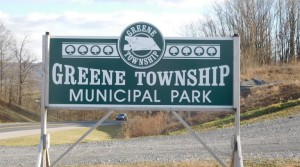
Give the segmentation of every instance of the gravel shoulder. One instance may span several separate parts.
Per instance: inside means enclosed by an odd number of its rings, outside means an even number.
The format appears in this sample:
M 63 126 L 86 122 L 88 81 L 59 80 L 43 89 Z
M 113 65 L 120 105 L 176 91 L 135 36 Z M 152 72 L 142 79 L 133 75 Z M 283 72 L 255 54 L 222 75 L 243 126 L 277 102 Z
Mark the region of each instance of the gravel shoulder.
M 150 137 L 129 139 L 127 140 L 117 140 L 89 143 L 82 143 L 75 147 L 63 160 L 58 163 L 58 166 L 72 165 L 124 163 L 152 161 L 153 162 L 168 162 L 194 160 L 211 160 L 213 159 L 203 147 L 189 134 L 183 135 Z M 300 160 L 300 113 L 291 117 L 281 118 L 241 126 L 241 136 L 242 148 L 244 160 L 267 159 L 291 159 Z M 37 155 L 37 146 L 29 147 L 6 147 L 0 146 L 0 166 L 12 167 L 19 166 L 24 166 L 28 167 L 35 166 Z M 208 144 L 224 161 L 228 162 L 231 157 L 231 140 L 234 132 L 233 128 L 221 129 L 203 132 L 199 133 L 200 138 Z M 58 158 L 70 145 L 60 145 L 58 146 L 51 146 L 50 151 L 51 162 Z

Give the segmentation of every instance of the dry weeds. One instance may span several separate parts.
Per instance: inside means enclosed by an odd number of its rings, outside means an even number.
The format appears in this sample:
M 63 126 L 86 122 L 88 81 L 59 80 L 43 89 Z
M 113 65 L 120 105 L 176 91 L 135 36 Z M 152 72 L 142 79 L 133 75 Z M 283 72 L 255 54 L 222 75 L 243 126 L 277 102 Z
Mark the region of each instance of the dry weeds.
M 122 128 L 123 136 L 126 138 L 143 136 L 156 135 L 162 134 L 166 129 L 167 127 L 168 118 L 168 114 L 165 112 L 157 112 L 157 113 L 153 115 L 143 116 L 138 115 L 134 117 L 129 119 L 129 120 L 126 124 L 122 124 Z
M 300 98 L 300 83 L 287 83 L 281 84 L 277 83 L 279 84 L 269 84 L 262 86 L 251 88 L 245 93 L 242 94 L 241 99 L 241 112 L 245 112 L 251 110 L 263 107 L 269 106 L 269 105 L 283 102 L 287 102 L 286 101 Z
M 300 98 L 300 62 L 296 63 L 290 64 L 272 65 L 254 68 L 248 69 L 242 72 L 241 77 L 241 81 L 248 80 L 255 78 L 263 80 L 268 83 L 262 86 L 254 87 L 242 92 L 241 97 L 241 111 L 245 112 L 250 110 L 268 106 L 272 104 L 283 102 L 294 99 Z
M 272 82 L 289 83 L 299 83 L 300 81 L 300 62 L 291 64 L 271 65 L 253 68 L 249 68 L 241 73 L 241 79 L 242 81 L 247 80 L 254 78 L 258 78 L 268 82 Z

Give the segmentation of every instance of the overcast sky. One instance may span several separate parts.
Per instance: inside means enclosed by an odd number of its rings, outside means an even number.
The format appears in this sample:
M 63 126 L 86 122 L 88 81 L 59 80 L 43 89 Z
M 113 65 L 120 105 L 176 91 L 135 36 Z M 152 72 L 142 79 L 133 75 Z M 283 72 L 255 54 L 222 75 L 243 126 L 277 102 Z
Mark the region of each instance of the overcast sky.
M 140 21 L 151 23 L 159 29 L 165 37 L 176 37 L 180 36 L 180 27 L 186 24 L 204 17 L 202 14 L 206 12 L 211 8 L 212 0 L 0 0 L 0 20 L 15 36 L 26 33 L 30 33 L 32 43 L 29 46 L 35 53 L 40 61 L 42 47 L 41 40 L 43 34 L 48 30 L 52 35 L 71 36 L 119 36 L 123 30 L 130 24 Z M 216 0 L 221 3 L 223 0 Z

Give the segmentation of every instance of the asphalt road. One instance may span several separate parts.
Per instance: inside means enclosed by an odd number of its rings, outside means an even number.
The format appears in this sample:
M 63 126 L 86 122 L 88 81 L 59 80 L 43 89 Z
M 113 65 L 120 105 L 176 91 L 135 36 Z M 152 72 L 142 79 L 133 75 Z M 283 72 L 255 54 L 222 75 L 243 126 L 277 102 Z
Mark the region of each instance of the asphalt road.
M 6 139 L 15 137 L 19 137 L 27 135 L 36 134 L 40 133 L 41 125 L 41 123 L 8 123 L 6 124 L 0 124 L 0 139 Z M 72 129 L 80 127 L 90 127 L 96 123 L 95 121 L 75 121 L 71 122 L 48 122 L 47 126 L 47 130 L 52 131 L 64 130 L 68 129 Z M 111 125 L 120 124 L 120 122 L 114 121 L 105 121 L 101 126 Z

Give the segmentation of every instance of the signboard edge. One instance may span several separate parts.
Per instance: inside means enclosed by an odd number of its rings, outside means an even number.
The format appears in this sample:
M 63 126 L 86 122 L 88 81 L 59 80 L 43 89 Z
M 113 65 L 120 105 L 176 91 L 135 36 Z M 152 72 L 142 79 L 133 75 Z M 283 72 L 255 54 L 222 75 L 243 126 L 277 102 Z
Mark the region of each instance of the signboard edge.
M 236 81 L 237 75 L 240 71 L 238 67 L 238 72 L 235 70 L 237 69 L 236 64 L 237 59 L 235 42 L 234 41 L 235 37 L 206 37 L 196 38 L 174 37 L 166 37 L 165 40 L 173 39 L 194 40 L 232 40 L 234 45 L 233 48 L 233 67 L 234 71 L 233 76 L 233 105 L 225 106 L 207 106 L 199 105 L 201 106 L 189 105 L 168 106 L 164 105 L 154 105 L 149 107 L 146 105 L 98 105 L 92 104 L 94 105 L 84 104 L 85 105 L 77 104 L 49 104 L 49 63 L 50 55 L 49 51 L 50 47 L 50 39 L 59 39 L 66 38 L 77 39 L 75 38 L 83 39 L 90 38 L 95 39 L 100 38 L 105 36 L 92 36 L 94 37 L 86 36 L 56 36 L 44 35 L 43 42 L 44 42 L 43 47 L 44 52 L 43 57 L 45 69 L 44 74 L 45 72 L 45 78 L 44 82 L 45 88 L 45 106 L 51 109 L 60 109 L 58 108 L 65 109 L 75 110 L 86 109 L 90 110 L 97 109 L 104 109 L 127 110 L 131 109 L 138 110 L 144 110 L 155 109 L 166 110 L 189 111 L 203 111 L 207 110 L 212 111 L 215 109 L 219 111 L 220 110 L 229 111 L 233 111 L 237 108 L 235 102 L 237 97 L 236 92 L 238 92 L 236 87 Z M 109 36 L 104 38 L 115 39 L 119 38 L 115 36 Z M 238 59 L 239 62 L 239 56 Z

